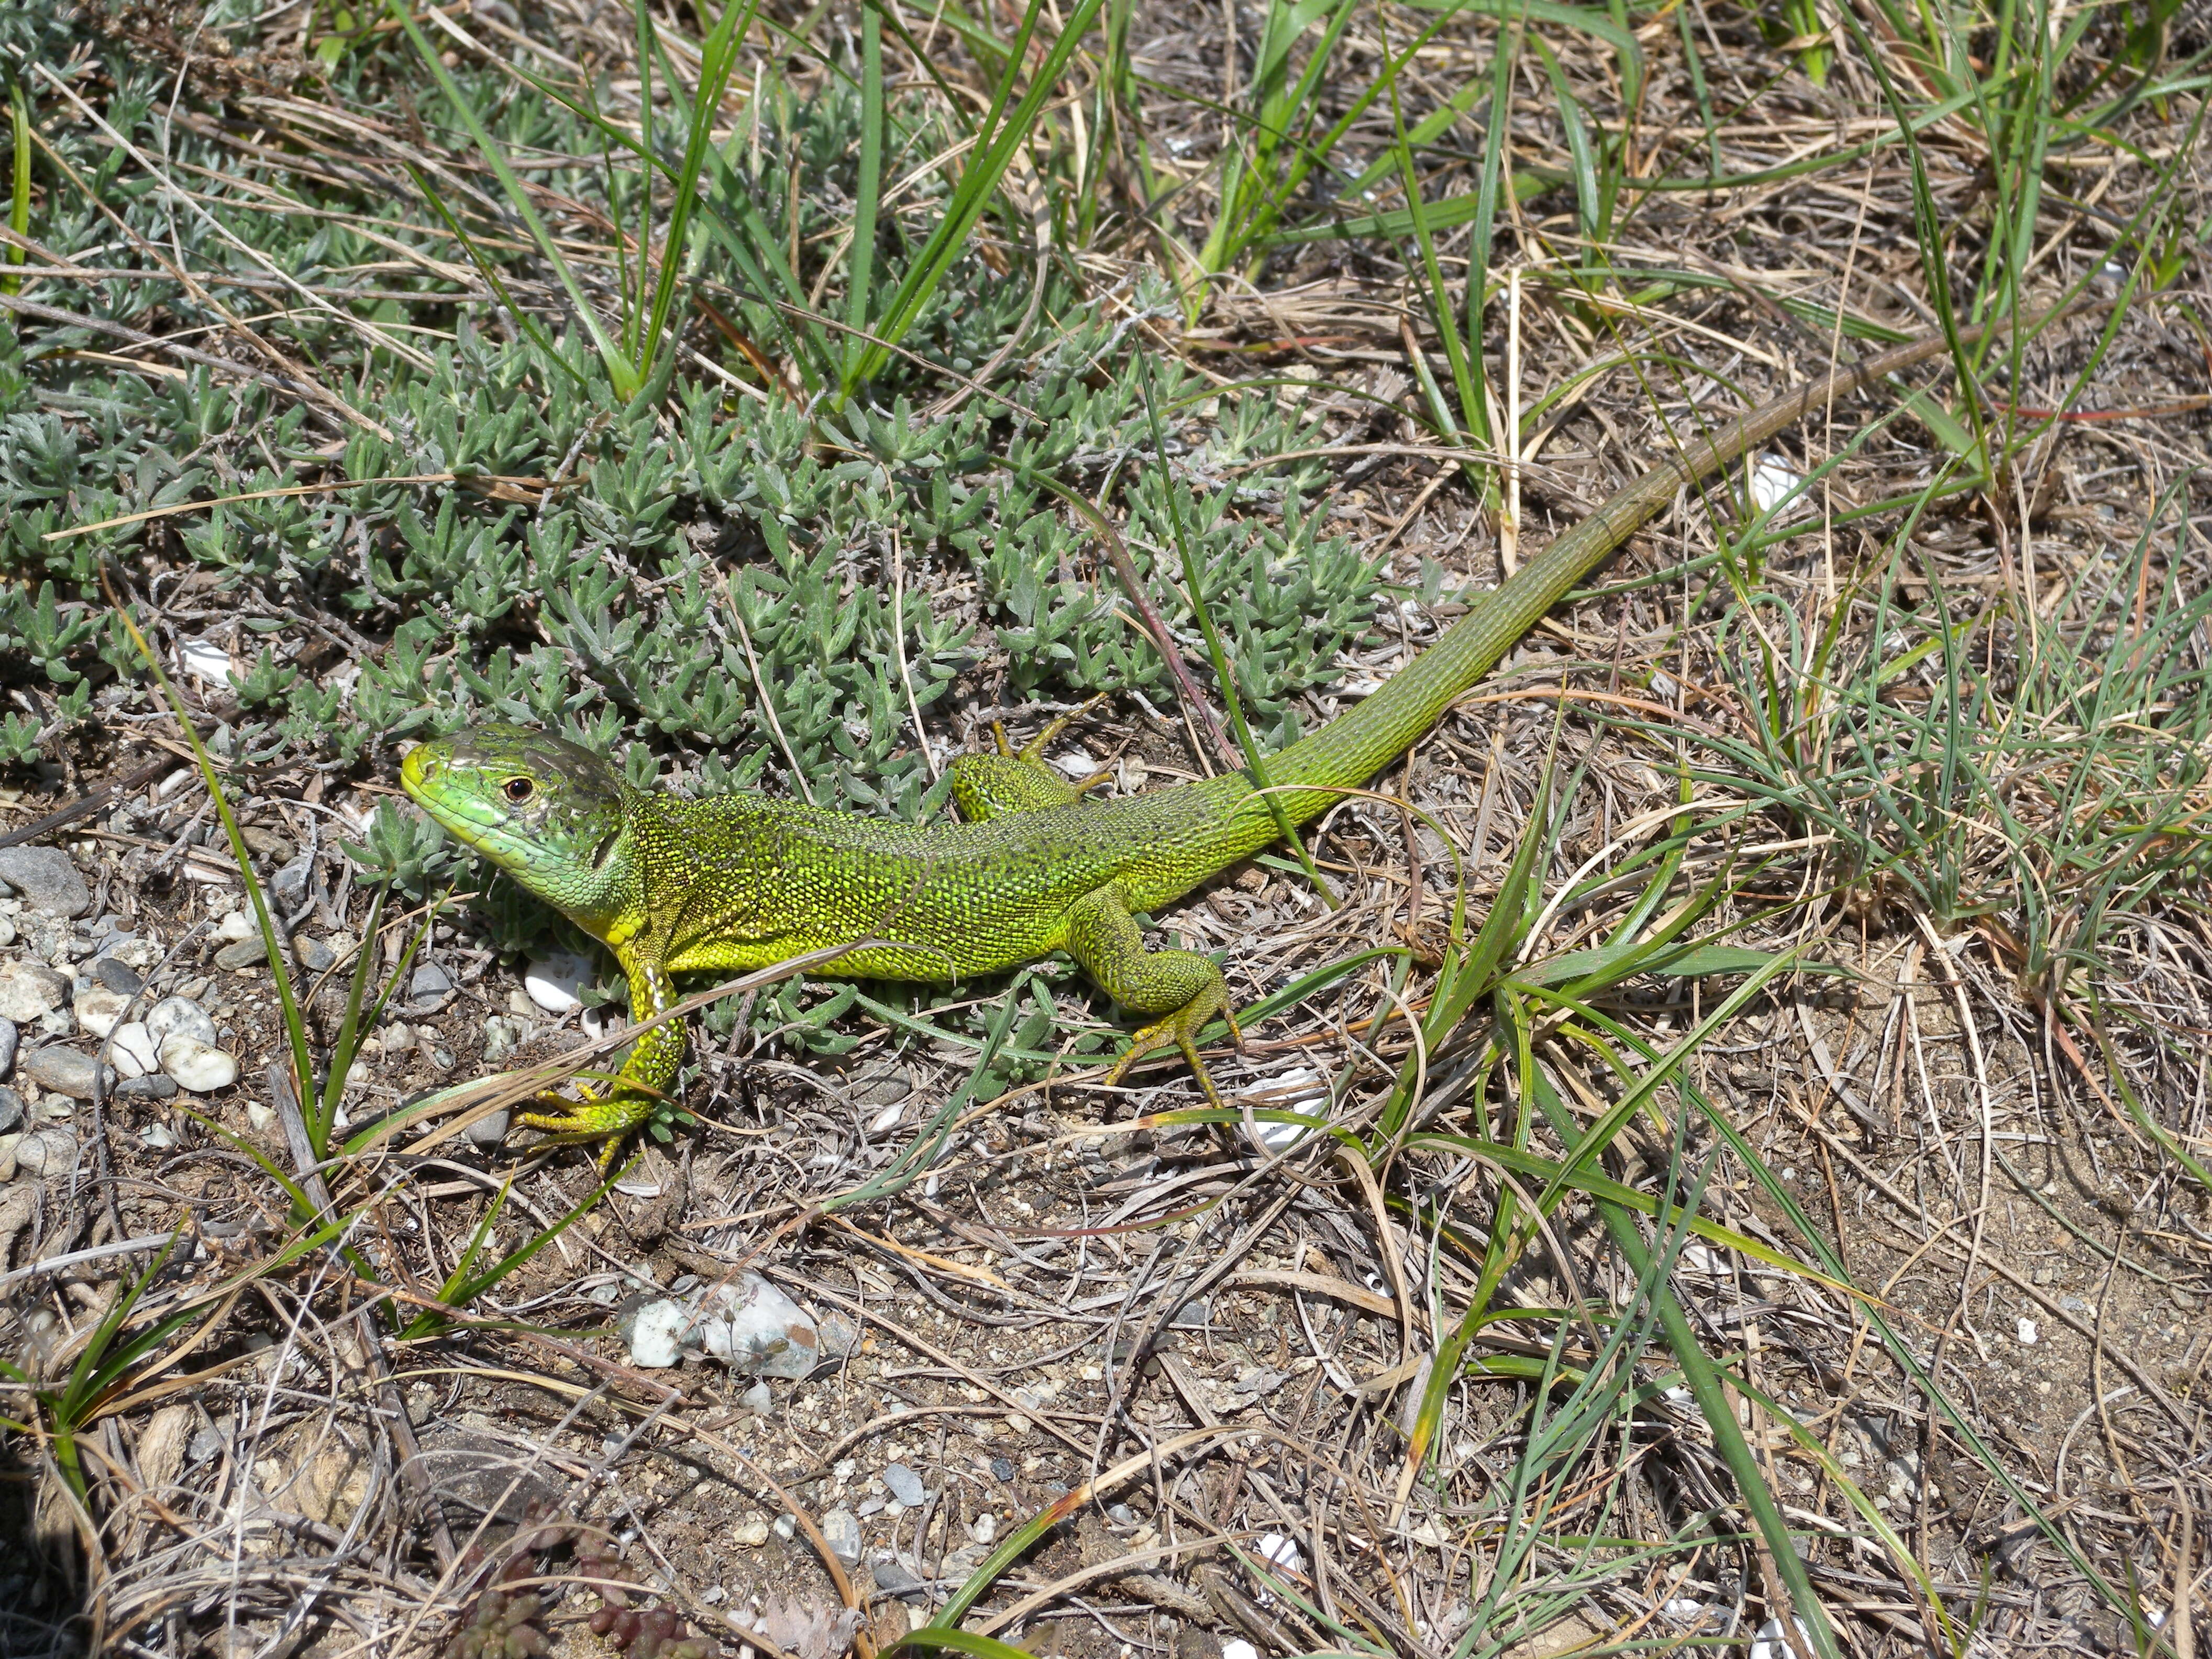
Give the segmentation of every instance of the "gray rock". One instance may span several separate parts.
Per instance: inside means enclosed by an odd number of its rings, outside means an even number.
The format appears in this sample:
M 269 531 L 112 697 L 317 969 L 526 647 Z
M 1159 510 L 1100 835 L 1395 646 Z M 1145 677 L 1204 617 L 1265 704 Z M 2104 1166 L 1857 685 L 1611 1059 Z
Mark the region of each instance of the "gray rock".
M 50 1176 L 63 1173 L 74 1167 L 79 1146 L 76 1136 L 66 1128 L 48 1127 L 24 1135 L 15 1148 L 18 1167 L 28 1174 Z
M 295 936 L 294 945 L 301 965 L 310 972 L 321 973 L 334 966 L 337 959 L 337 953 L 325 940 L 303 933 Z
M 894 1462 L 884 1467 L 882 1477 L 891 1495 L 908 1508 L 918 1507 L 927 1500 L 928 1494 L 926 1485 L 916 1473 L 902 1462 Z
M 270 879 L 270 890 L 288 908 L 298 907 L 306 897 L 313 867 L 313 857 L 303 853 L 276 871 Z
M 9 945 L 15 942 L 17 932 L 12 919 L 4 914 L 0 914 L 0 946 Z
M 511 1117 L 510 1110 L 503 1109 L 488 1115 L 471 1125 L 465 1133 L 465 1138 L 478 1146 L 493 1147 L 499 1146 L 507 1132 Z
M 70 997 L 72 987 L 70 979 L 40 963 L 20 961 L 0 964 L 0 1017 L 27 1024 L 64 1006 Z
M 107 989 L 126 996 L 135 995 L 143 989 L 144 982 L 142 975 L 126 963 L 112 956 L 100 956 L 93 963 L 93 976 Z
M 442 1009 L 452 998 L 453 988 L 450 976 L 436 964 L 426 963 L 416 968 L 410 978 L 408 994 L 410 1008 L 417 1013 L 432 1013 Z
M 524 1028 L 520 1021 L 494 1015 L 483 1022 L 483 1061 L 486 1066 L 499 1065 L 516 1052 L 522 1045 Z
M 165 1101 L 174 1098 L 179 1091 L 176 1081 L 165 1074 L 156 1073 L 136 1078 L 125 1079 L 117 1084 L 112 1092 L 118 1100 L 136 1099 Z
M 186 1036 L 210 1047 L 218 1042 L 218 1032 L 211 1017 L 186 994 L 164 998 L 146 1014 L 143 1024 L 157 1046 L 172 1035 Z
M 1017 1472 L 1015 1465 L 1003 1455 L 992 1458 L 990 1468 L 992 1474 L 1002 1483 L 1011 1484 L 1015 1478 Z
M 832 1313 L 823 1316 L 817 1323 L 821 1356 L 827 1359 L 848 1359 L 860 1352 L 862 1334 L 858 1324 L 839 1314 Z
M 25 1105 L 21 1095 L 15 1088 L 0 1085 L 0 1133 L 12 1133 L 21 1125 L 24 1119 Z
M 265 966 L 266 952 L 262 939 L 256 938 L 228 944 L 216 952 L 214 960 L 216 967 L 230 971 L 241 971 Z
M 54 1045 L 33 1049 L 23 1060 L 24 1076 L 45 1088 L 75 1099 L 89 1101 L 95 1093 L 95 1063 L 92 1056 L 74 1049 Z M 114 1079 L 112 1068 L 107 1068 L 107 1084 L 112 1089 Z
M 0 1017 L 0 1079 L 4 1079 L 10 1072 L 19 1047 L 20 1036 L 19 1029 L 13 1020 Z
M 66 852 L 52 847 L 19 846 L 0 849 L 0 880 L 21 896 L 36 910 L 58 919 L 84 916 L 92 908 L 92 894 Z
M 839 1560 L 847 1566 L 857 1565 L 862 1553 L 863 1542 L 859 1519 L 849 1510 L 842 1508 L 830 1511 L 821 1519 L 821 1528 L 824 1540 Z
M 911 1571 L 896 1559 L 878 1562 L 872 1568 L 872 1575 L 878 1588 L 885 1593 L 912 1602 L 919 1602 L 927 1599 L 927 1587 Z

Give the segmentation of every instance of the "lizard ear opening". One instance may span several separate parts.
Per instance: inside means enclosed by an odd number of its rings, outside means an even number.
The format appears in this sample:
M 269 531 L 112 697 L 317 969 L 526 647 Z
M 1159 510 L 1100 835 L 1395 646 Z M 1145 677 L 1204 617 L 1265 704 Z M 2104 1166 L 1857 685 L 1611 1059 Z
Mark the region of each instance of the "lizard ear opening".
M 601 842 L 593 856 L 593 865 L 596 869 L 605 870 L 613 857 L 622 836 L 622 830 L 618 827 L 610 830 Z

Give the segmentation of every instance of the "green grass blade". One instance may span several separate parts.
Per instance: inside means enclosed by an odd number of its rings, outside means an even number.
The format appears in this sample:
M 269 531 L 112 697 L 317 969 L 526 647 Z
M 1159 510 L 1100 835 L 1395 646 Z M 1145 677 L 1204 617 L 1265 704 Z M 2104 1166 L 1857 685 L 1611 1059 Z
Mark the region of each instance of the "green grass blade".
M 590 337 L 617 395 L 626 402 L 641 389 L 643 376 L 607 333 L 505 154 L 416 22 L 405 0 L 387 0 L 390 9 L 475 143 L 479 152 L 500 183 L 513 210 L 524 224 L 568 295 L 576 316 Z

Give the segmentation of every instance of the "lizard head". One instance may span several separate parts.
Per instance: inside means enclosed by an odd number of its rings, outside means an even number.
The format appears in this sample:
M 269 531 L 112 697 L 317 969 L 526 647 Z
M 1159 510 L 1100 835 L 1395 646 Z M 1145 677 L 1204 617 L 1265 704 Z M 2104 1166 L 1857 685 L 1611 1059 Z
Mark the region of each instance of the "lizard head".
M 612 915 L 623 900 L 624 860 L 618 859 L 634 793 L 609 760 L 574 744 L 519 725 L 483 725 L 416 747 L 404 758 L 401 776 L 405 792 L 449 833 L 513 876 L 523 887 L 596 933 L 595 921 Z

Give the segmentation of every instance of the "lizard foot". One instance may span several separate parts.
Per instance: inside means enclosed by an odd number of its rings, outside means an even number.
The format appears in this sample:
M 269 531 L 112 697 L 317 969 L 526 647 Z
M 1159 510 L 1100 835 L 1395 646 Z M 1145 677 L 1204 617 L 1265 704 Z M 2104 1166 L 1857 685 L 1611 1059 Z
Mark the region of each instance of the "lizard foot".
M 604 1097 L 586 1088 L 576 1100 L 550 1093 L 537 1097 L 541 1103 L 566 1109 L 559 1115 L 524 1113 L 517 1119 L 523 1126 L 546 1132 L 548 1138 L 540 1146 L 584 1145 L 595 1141 L 602 1142 L 597 1164 L 604 1176 L 629 1133 L 650 1118 L 654 1103 L 649 1097 L 626 1091 Z
M 1170 1043 L 1180 1050 L 1209 1103 L 1218 1109 L 1231 1110 L 1216 1087 L 1197 1049 L 1195 1037 L 1217 1012 L 1227 1022 L 1233 1041 L 1241 1052 L 1244 1047 L 1244 1038 L 1232 1007 L 1224 994 L 1214 999 L 1204 995 L 1133 1033 L 1128 1047 L 1102 1081 L 1109 1086 L 1119 1083 L 1137 1060 L 1154 1049 Z

